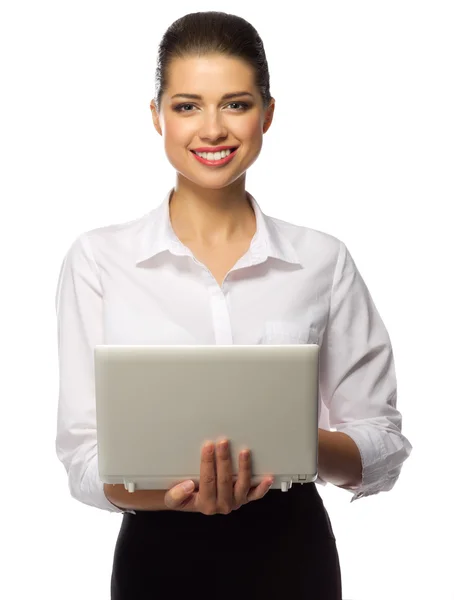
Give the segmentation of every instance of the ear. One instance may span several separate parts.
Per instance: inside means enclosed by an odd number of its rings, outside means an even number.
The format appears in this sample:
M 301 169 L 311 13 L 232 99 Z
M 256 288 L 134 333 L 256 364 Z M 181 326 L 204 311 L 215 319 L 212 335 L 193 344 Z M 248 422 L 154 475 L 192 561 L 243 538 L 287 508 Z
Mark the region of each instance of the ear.
M 162 130 L 160 124 L 159 114 L 156 105 L 155 100 L 153 99 L 150 104 L 150 109 L 152 113 L 152 117 L 154 126 L 157 132 L 162 136 Z
M 263 132 L 264 134 L 268 130 L 271 125 L 273 118 L 275 105 L 275 101 L 274 98 L 272 98 L 268 107 L 266 110 L 265 115 L 263 126 Z

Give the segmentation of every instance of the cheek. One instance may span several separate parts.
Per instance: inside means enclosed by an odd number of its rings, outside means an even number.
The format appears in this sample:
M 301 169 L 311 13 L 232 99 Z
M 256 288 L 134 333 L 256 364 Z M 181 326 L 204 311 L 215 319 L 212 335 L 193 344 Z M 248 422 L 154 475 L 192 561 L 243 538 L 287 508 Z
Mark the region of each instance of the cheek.
M 240 140 L 257 140 L 261 139 L 262 131 L 260 118 L 256 117 L 251 118 L 242 120 L 235 124 L 231 129 L 232 133 Z
M 190 145 L 189 144 L 192 138 L 189 125 L 183 120 L 169 119 L 165 121 L 164 134 L 164 138 L 166 147 Z

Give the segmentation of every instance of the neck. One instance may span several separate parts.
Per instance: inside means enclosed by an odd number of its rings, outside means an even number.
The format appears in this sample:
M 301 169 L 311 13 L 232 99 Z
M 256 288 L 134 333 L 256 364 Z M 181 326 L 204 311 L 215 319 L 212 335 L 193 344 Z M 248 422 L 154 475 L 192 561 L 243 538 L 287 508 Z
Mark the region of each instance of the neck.
M 182 184 L 178 183 L 174 188 L 169 203 L 169 211 L 172 227 L 179 239 L 184 243 L 192 243 L 207 246 L 217 246 L 239 240 L 246 236 L 251 237 L 255 232 L 256 225 L 254 211 L 248 199 L 243 180 L 235 185 L 220 189 L 212 189 L 196 187 L 190 182 Z

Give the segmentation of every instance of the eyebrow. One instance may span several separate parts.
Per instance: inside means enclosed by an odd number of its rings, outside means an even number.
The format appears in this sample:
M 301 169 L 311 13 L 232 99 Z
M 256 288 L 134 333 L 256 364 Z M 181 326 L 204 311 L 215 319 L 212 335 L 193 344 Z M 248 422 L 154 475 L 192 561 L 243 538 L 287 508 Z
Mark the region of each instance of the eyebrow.
M 225 100 L 241 96 L 245 96 L 245 95 L 249 96 L 253 98 L 252 94 L 246 91 L 242 91 L 240 92 L 236 92 L 224 94 L 221 99 L 221 100 Z M 202 96 L 194 94 L 184 93 L 180 93 L 172 96 L 171 99 L 179 97 L 187 98 L 197 100 L 202 100 Z

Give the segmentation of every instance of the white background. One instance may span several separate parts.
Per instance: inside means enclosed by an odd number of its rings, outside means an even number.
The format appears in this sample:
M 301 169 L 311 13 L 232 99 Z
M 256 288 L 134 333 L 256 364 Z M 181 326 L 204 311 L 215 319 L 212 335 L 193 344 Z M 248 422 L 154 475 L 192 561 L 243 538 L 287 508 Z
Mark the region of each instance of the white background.
M 266 214 L 327 232 L 346 242 L 370 290 L 393 342 L 398 380 L 398 408 L 403 412 L 403 427 L 414 448 L 393 491 L 350 503 L 350 494 L 332 486 L 320 490 L 332 520 L 342 564 L 345 600 L 454 599 L 452 470 L 453 368 L 452 225 L 454 137 L 453 43 L 453 2 L 427 1 L 257 3 L 231 2 L 91 2 L 2 2 L 0 15 L 1 223 L 2 382 L 1 495 L 2 596 L 7 600 L 30 598 L 108 600 L 114 548 L 122 517 L 82 505 L 70 497 L 65 472 L 55 453 L 58 378 L 55 295 L 61 261 L 73 240 L 84 230 L 135 219 L 159 204 L 176 179 L 153 126 L 149 106 L 154 93 L 154 72 L 158 41 L 173 20 L 195 10 L 225 10 L 248 19 L 264 40 L 271 76 L 271 94 L 277 99 L 274 121 L 265 137 L 261 155 L 248 173 L 247 186 Z

